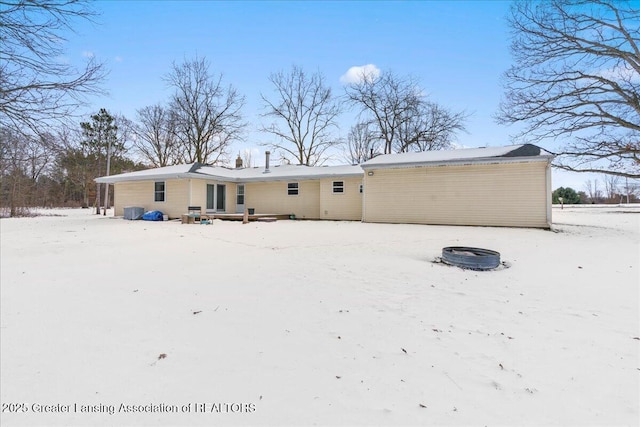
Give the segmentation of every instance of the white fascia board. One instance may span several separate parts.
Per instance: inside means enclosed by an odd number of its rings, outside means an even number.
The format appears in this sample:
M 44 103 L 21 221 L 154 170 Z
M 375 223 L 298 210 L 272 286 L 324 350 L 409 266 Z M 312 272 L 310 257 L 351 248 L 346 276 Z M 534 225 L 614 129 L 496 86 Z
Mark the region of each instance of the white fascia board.
M 134 176 L 121 176 L 117 175 L 111 176 L 106 176 L 94 179 L 95 183 L 107 183 L 111 184 L 123 182 L 146 181 L 163 181 L 171 179 L 207 179 L 206 175 L 195 173 L 188 173 L 178 173 L 168 174 L 164 173 L 156 174 L 149 174 Z
M 364 171 L 357 173 L 328 174 L 309 175 L 305 174 L 272 176 L 268 173 L 261 177 L 254 177 L 238 178 L 233 181 L 235 182 L 241 183 L 254 182 L 266 182 L 289 181 L 293 181 L 316 180 L 330 178 L 342 178 L 361 177 L 364 175 Z

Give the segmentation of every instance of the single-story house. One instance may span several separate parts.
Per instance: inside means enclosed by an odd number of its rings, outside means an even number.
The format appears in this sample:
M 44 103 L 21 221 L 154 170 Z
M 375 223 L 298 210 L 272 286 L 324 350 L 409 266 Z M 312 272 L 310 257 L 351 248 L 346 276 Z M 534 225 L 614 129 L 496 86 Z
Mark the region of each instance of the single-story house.
M 294 215 L 301 219 L 358 220 L 369 222 L 533 227 L 548 228 L 551 224 L 551 178 L 550 165 L 553 155 L 534 145 L 525 144 L 505 147 L 494 147 L 381 155 L 359 165 L 311 167 L 299 165 L 270 166 L 268 153 L 264 167 L 244 168 L 237 162 L 237 168 L 204 165 L 197 163 L 171 166 L 98 178 L 96 182 L 113 184 L 115 216 L 122 216 L 126 206 L 138 206 L 148 210 L 160 210 L 171 218 L 178 218 L 187 211 L 188 206 L 201 206 L 206 213 L 240 213 L 249 207 L 257 213 Z

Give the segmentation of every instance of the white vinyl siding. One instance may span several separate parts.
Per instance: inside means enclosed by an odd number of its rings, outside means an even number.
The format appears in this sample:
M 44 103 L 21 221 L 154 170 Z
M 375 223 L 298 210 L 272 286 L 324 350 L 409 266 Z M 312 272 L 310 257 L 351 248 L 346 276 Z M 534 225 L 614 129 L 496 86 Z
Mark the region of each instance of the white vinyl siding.
M 256 214 L 293 214 L 300 219 L 319 219 L 320 182 L 316 180 L 296 182 L 298 190 L 298 195 L 294 197 L 288 195 L 288 183 L 284 181 L 258 182 L 251 182 L 245 183 L 245 204 L 246 208 L 254 208 Z
M 344 178 L 339 181 L 327 178 L 321 180 L 320 189 L 320 218 L 332 220 L 362 220 L 362 195 L 359 191 L 359 188 L 362 183 L 362 177 L 355 178 Z M 343 192 L 334 193 L 336 181 L 342 183 L 342 188 Z
M 155 202 L 156 194 L 156 181 L 139 181 L 116 183 L 114 185 L 114 207 L 116 216 L 122 216 L 124 213 L 124 207 L 142 207 L 145 211 L 158 210 L 172 218 L 179 218 L 186 210 L 189 205 L 189 180 L 186 179 L 164 180 L 164 188 L 165 202 Z
M 384 169 L 375 169 L 373 176 L 365 172 L 364 183 L 367 189 L 364 206 L 364 221 L 371 222 L 409 223 L 461 225 L 548 227 L 547 215 L 547 162 L 504 163 Z

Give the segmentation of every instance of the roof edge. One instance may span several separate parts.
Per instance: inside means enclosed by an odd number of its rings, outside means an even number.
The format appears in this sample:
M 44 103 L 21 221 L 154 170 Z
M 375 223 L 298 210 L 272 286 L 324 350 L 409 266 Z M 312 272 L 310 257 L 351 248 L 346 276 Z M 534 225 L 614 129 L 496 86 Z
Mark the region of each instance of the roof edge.
M 164 174 L 152 174 L 137 176 L 122 177 L 118 175 L 106 176 L 95 178 L 93 182 L 100 183 L 104 183 L 113 184 L 123 182 L 146 181 L 154 181 L 170 179 L 177 179 L 200 178 L 207 176 L 196 172 L 180 172 L 182 173 Z
M 359 165 L 365 170 L 378 169 L 396 169 L 422 167 L 453 166 L 480 164 L 515 163 L 538 162 L 548 162 L 556 156 L 551 155 L 542 155 L 531 157 L 491 157 L 467 159 L 446 160 L 427 162 L 429 161 L 409 162 L 403 162 L 380 164 L 372 164 L 370 165 L 364 164 Z

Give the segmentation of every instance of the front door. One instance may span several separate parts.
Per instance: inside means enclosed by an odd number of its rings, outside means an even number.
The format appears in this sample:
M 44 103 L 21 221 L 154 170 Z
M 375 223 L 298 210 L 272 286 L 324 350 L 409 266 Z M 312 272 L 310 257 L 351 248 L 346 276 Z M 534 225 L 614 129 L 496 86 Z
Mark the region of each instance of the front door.
M 215 211 L 215 190 L 216 186 L 213 184 L 207 184 L 206 193 L 207 193 L 206 198 L 206 208 L 207 212 L 211 212 Z
M 237 188 L 236 203 L 236 213 L 244 213 L 245 205 L 245 188 L 244 184 L 239 184 L 235 187 Z
M 225 202 L 226 198 L 226 185 L 222 184 L 207 184 L 206 193 L 206 208 L 207 212 L 225 212 L 226 206 Z
M 226 208 L 226 203 L 225 205 L 226 197 L 226 185 L 222 184 L 217 184 L 216 193 L 216 212 L 225 212 Z

